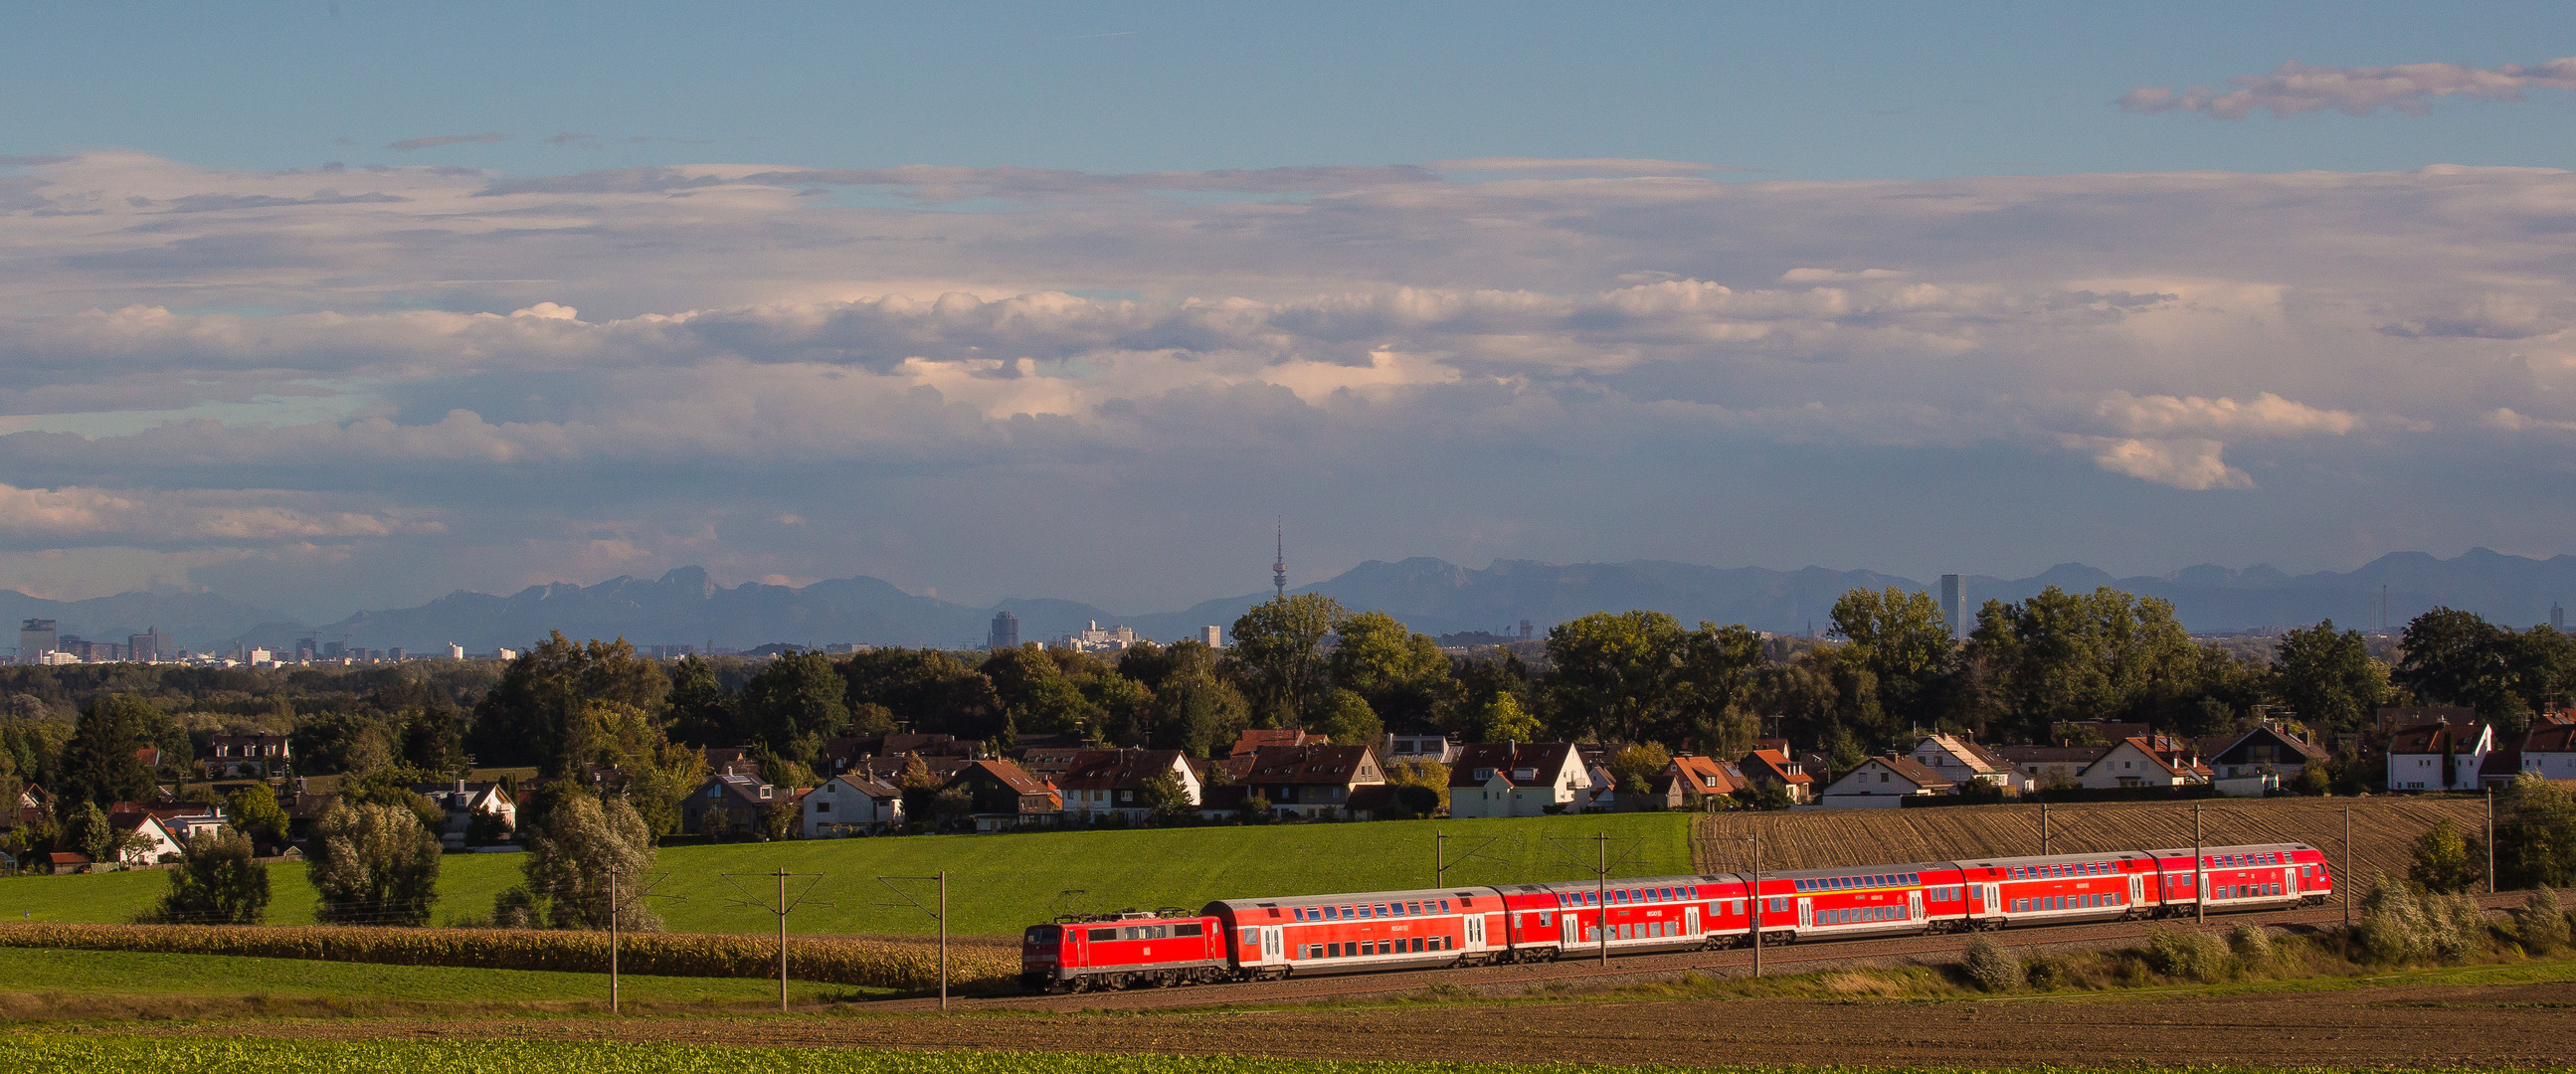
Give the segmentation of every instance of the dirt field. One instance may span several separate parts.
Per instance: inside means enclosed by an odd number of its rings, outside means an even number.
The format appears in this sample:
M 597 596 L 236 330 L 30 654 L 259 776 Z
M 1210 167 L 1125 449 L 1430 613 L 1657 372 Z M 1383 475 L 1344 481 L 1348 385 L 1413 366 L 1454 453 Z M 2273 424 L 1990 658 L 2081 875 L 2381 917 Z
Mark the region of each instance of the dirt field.
M 2040 807 L 2033 804 L 1912 809 L 1864 809 L 1711 815 L 1701 821 L 1694 852 L 1704 872 L 1739 872 L 1751 869 L 1750 846 L 1743 838 L 1760 825 L 1764 868 L 1786 869 L 2035 854 L 2040 851 Z M 2482 800 L 2384 796 L 2363 798 L 2215 799 L 2202 804 L 2202 836 L 2208 844 L 2299 842 L 2324 850 L 2339 869 L 2365 882 L 2376 871 L 2403 874 L 2411 842 L 2441 819 L 2450 819 L 2466 834 L 2482 834 L 2486 807 Z M 2051 853 L 2192 846 L 2192 803 L 2108 803 L 2048 806 Z M 2353 865 L 2345 869 L 2342 836 L 2345 808 L 2350 807 Z
M 2309 993 L 2146 999 L 2105 998 L 1918 1002 L 1774 1000 L 1612 1000 L 1484 1005 L 1424 1004 L 1369 1008 L 1044 1015 L 628 1019 L 352 1020 L 164 1027 L 146 1032 L 243 1034 L 339 1039 L 486 1037 L 733 1044 L 1340 1058 L 1698 1064 L 1933 1065 L 1977 1066 L 2251 1064 L 2269 1066 L 2537 1066 L 2576 1063 L 2576 1043 L 2559 1013 L 2576 1001 L 2576 983 L 2385 987 Z

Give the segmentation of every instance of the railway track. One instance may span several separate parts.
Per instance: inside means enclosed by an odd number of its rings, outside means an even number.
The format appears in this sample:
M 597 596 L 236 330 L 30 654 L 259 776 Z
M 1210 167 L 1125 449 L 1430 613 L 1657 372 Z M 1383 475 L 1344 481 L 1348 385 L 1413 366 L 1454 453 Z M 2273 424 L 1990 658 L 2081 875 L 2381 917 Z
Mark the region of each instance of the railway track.
M 951 998 L 950 1011 L 1043 1011 L 1132 1010 L 1334 1000 L 1419 992 L 1444 984 L 1475 991 L 1514 991 L 1541 984 L 1612 984 L 1665 979 L 1690 971 L 1719 976 L 1750 975 L 1754 963 L 1750 948 L 1612 957 L 1605 965 L 1596 958 L 1570 958 L 1556 962 L 1509 964 L 1180 987 L 1049 995 L 1029 993 Z M 1858 941 L 1839 941 L 1766 947 L 1762 956 L 1765 973 L 1801 973 L 1850 966 L 1950 960 L 1967 946 L 1974 934 L 1948 933 Z M 2045 950 L 2087 949 L 2135 943 L 2158 929 L 2190 925 L 2186 918 L 2010 929 L 1992 934 L 2010 947 Z M 2345 920 L 2341 905 L 2212 915 L 2210 927 L 2250 923 L 2268 927 L 2332 925 Z M 909 998 L 870 1003 L 867 1010 L 888 1013 L 936 1013 L 937 999 Z M 2478 898 L 2489 911 L 2519 906 L 2525 894 L 2511 892 Z

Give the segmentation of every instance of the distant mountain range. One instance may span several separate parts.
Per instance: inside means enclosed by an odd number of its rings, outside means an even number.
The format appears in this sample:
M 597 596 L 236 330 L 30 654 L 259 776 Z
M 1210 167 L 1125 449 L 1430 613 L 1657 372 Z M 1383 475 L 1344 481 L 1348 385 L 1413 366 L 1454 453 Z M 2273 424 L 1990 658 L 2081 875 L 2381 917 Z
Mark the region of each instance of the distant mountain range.
M 239 642 L 284 646 L 303 636 L 367 647 L 435 650 L 453 642 L 474 651 L 527 644 L 554 629 L 576 638 L 622 636 L 639 645 L 686 644 L 746 648 L 765 643 L 969 646 L 981 644 L 993 614 L 1006 609 L 1018 617 L 1023 641 L 1060 637 L 1090 624 L 1125 625 L 1160 641 L 1196 636 L 1205 625 L 1227 626 L 1267 592 L 1210 600 L 1183 611 L 1121 616 L 1074 600 L 1016 599 L 978 608 L 909 593 L 885 581 L 859 576 L 802 586 L 716 585 L 701 568 L 685 567 L 651 581 L 625 576 L 587 587 L 557 582 L 505 596 L 460 591 L 413 608 L 364 612 L 314 628 L 276 612 L 210 594 L 158 591 L 62 603 L 0 590 L 0 616 L 55 618 L 62 633 L 115 642 L 156 625 L 183 647 L 216 648 Z M 1384 610 L 1422 633 L 1513 632 L 1524 618 L 1538 630 L 1596 610 L 1658 609 L 1691 624 L 1704 620 L 1787 633 L 1822 630 L 1833 600 L 1852 587 L 1930 589 L 1926 582 L 1866 570 L 1717 568 L 1658 561 L 1562 565 L 1500 560 L 1475 570 L 1428 557 L 1370 562 L 1302 590 L 1322 593 L 1355 610 Z M 2215 632 L 2306 625 L 2328 617 L 2347 627 L 2376 628 L 2384 592 L 2389 624 L 2398 625 L 2435 604 L 2463 608 L 2516 627 L 2546 622 L 2553 602 L 2576 596 L 2576 555 L 2537 560 L 2476 549 L 2448 561 L 2416 552 L 2390 554 L 2352 571 L 2292 576 L 2272 568 L 2191 567 L 2166 576 L 2120 578 L 2082 564 L 2064 564 L 2022 580 L 1972 576 L 1964 580 L 1970 601 L 2025 599 L 2052 584 L 2074 592 L 2107 586 L 2172 600 L 2189 630 Z

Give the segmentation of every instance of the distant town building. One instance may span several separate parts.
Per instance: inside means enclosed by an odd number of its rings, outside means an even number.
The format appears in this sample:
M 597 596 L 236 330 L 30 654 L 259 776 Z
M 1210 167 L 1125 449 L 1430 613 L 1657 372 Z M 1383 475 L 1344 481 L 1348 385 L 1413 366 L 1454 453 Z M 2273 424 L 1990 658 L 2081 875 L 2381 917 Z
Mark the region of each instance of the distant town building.
M 56 621 L 51 619 L 38 619 L 31 618 L 23 620 L 19 643 L 19 654 L 22 660 L 29 663 L 42 663 L 45 656 L 57 651 Z
M 462 661 L 465 657 L 465 650 L 460 644 L 450 643 L 447 647 L 447 659 Z
M 2554 632 L 2563 632 L 2565 628 L 2565 614 L 2563 606 L 2558 601 L 2554 601 L 2550 610 L 2550 625 Z
M 1005 649 L 1016 648 L 1021 645 L 1019 619 L 1009 610 L 997 611 L 991 622 L 986 646 L 991 649 Z
M 138 662 L 157 662 L 170 660 L 175 657 L 175 650 L 169 645 L 165 636 L 159 633 L 156 625 L 143 633 L 129 636 L 128 648 L 131 659 Z
M 1944 621 L 1954 639 L 1967 637 L 1971 630 L 1963 577 L 1958 574 L 1943 574 L 1941 578 L 1941 604 Z
M 1202 628 L 1202 641 L 1210 648 L 1223 648 L 1222 627 L 1217 625 L 1207 625 Z
M 1124 626 L 1104 628 L 1095 620 L 1089 620 L 1085 630 L 1064 637 L 1059 643 L 1062 648 L 1085 652 L 1123 650 L 1138 644 L 1139 639 L 1132 628 Z

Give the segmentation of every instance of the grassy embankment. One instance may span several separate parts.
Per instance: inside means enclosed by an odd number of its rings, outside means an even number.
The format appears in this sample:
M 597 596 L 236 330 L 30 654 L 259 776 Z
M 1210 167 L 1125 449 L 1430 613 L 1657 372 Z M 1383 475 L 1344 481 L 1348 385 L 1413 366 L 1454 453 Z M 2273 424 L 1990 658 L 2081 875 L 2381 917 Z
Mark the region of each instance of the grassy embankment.
M 204 1000 L 240 1000 L 248 1007 L 283 1013 L 369 1013 L 392 1010 L 459 1011 L 606 1005 L 606 977 L 602 974 L 312 962 L 280 959 L 120 952 L 0 949 L 0 1017 L 35 1017 L 54 1012 L 93 1017 L 222 1014 Z M 646 976 L 622 974 L 619 986 L 623 999 L 649 1008 L 682 1005 L 756 1008 L 776 1002 L 776 983 L 757 979 Z M 806 1004 L 874 995 L 873 990 L 790 981 L 790 1002 Z M 307 1009 L 304 999 L 326 1004 Z
M 1011 934 L 1057 913 L 1167 906 L 1195 909 L 1211 899 L 1430 886 L 1434 831 L 1450 834 L 1448 885 L 1463 885 L 1590 877 L 1594 834 L 1609 833 L 1614 877 L 1690 873 L 1692 814 L 1635 814 L 1611 816 L 1289 825 L 800 841 L 669 848 L 660 855 L 656 907 L 672 932 L 771 932 L 774 917 L 737 901 L 775 891 L 775 882 L 755 875 L 780 869 L 820 876 L 805 906 L 789 918 L 790 932 L 806 934 L 929 933 L 936 927 L 926 915 L 897 901 L 874 877 L 949 872 L 953 931 L 963 934 Z M 168 889 L 164 872 L 0 879 L 0 921 L 111 922 L 129 920 Z M 519 855 L 451 855 L 443 858 L 436 921 L 442 923 L 487 915 L 495 894 L 520 881 Z M 271 866 L 271 924 L 312 923 L 315 898 L 301 865 Z

